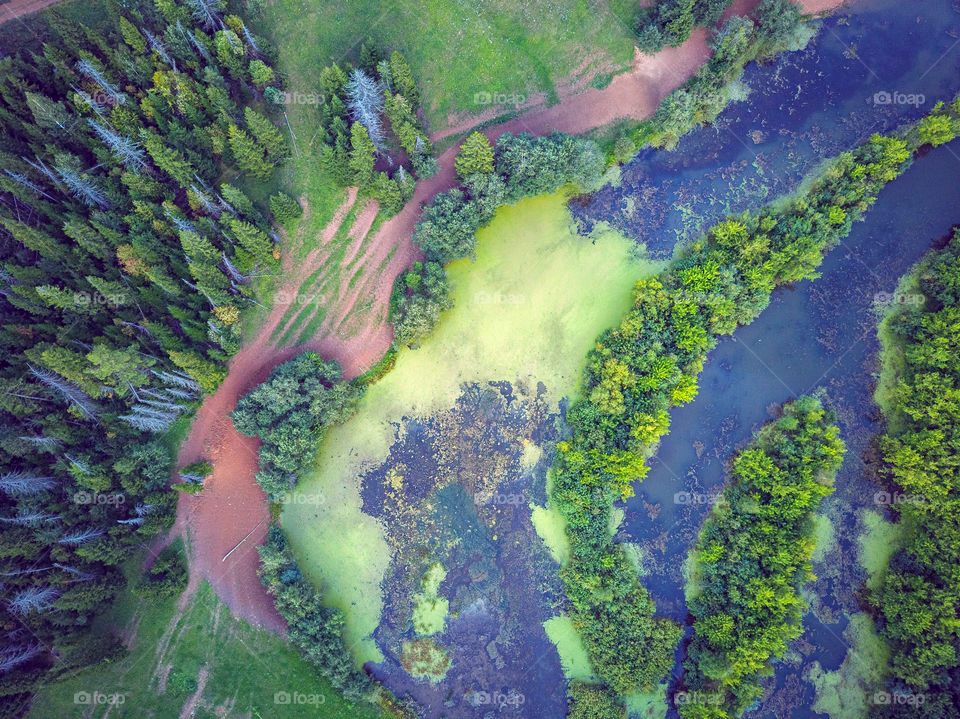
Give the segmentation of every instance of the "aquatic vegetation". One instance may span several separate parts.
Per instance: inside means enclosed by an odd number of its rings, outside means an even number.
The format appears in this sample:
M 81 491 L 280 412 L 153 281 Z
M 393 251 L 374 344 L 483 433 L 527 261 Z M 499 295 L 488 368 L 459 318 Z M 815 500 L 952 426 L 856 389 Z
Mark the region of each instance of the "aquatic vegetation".
M 447 267 L 454 308 L 443 315 L 435 331 L 414 350 L 403 348 L 396 355 L 394 369 L 368 387 L 357 413 L 342 425 L 331 426 L 319 448 L 316 471 L 304 476 L 296 490 L 301 501 L 285 503 L 281 522 L 304 572 L 326 589 L 326 599 L 346 613 L 345 635 L 360 660 L 380 661 L 383 657 L 370 637 L 379 624 L 383 605 L 381 584 L 392 559 L 385 524 L 364 511 L 359 489 L 361 477 L 382 464 L 408 425 L 404 418 L 427 419 L 456 406 L 466 384 L 498 380 L 521 381 L 535 395 L 542 382 L 542 401 L 555 413 L 562 399 L 575 394 L 579 368 L 599 329 L 613 323 L 628 306 L 634 277 L 655 271 L 663 265 L 638 258 L 632 251 L 633 244 L 614 232 L 597 232 L 587 239 L 577 234 L 565 205 L 570 196 L 562 191 L 501 208 L 490 224 L 478 233 L 475 261 L 458 260 Z M 396 467 L 397 474 L 408 481 L 410 471 Z M 531 450 L 518 448 L 529 459 Z
M 708 702 L 676 700 L 682 717 L 737 717 L 762 694 L 760 679 L 772 673 L 770 661 L 785 655 L 788 642 L 802 634 L 801 620 L 808 607 L 799 590 L 813 576 L 810 563 L 815 544 L 815 514 L 822 498 L 833 491 L 833 481 L 845 450 L 832 414 L 825 411 L 818 399 L 804 396 L 783 406 L 783 416 L 760 430 L 752 444 L 734 459 L 730 482 L 701 530 L 695 550 L 694 583 L 699 590 L 687 601 L 695 620 L 693 637 L 681 682 L 684 692 L 709 698 Z
M 401 655 L 401 662 L 405 670 L 413 677 L 417 679 L 425 679 L 432 683 L 438 683 L 444 679 L 450 668 L 451 660 L 449 653 L 431 638 L 425 638 L 412 641 L 403 641 Z
M 858 561 L 868 573 L 867 588 L 873 590 L 877 589 L 892 556 L 901 547 L 904 527 L 902 521 L 897 523 L 886 521 L 880 513 L 872 510 L 868 510 L 863 513 L 862 521 L 866 531 L 858 537 Z
M 591 668 L 589 657 L 580 637 L 569 616 L 560 615 L 551 618 L 543 623 L 544 628 L 550 640 L 556 645 L 564 675 L 569 680 L 592 681 L 596 678 Z
M 427 569 L 421 581 L 421 592 L 415 595 L 412 622 L 417 635 L 428 636 L 439 633 L 444 629 L 449 609 L 449 603 L 446 598 L 437 596 L 439 586 L 446 577 L 446 571 L 441 562 L 434 562 Z
M 879 708 L 873 700 L 874 692 L 884 678 L 889 658 L 889 650 L 884 640 L 877 635 L 872 618 L 866 612 L 859 612 L 850 617 L 850 622 L 843 634 L 844 640 L 850 648 L 840 667 L 834 671 L 824 671 L 818 662 L 814 662 L 809 669 L 805 678 L 813 684 L 816 690 L 816 698 L 812 706 L 814 711 L 827 714 L 833 719 L 863 719 L 871 709 Z

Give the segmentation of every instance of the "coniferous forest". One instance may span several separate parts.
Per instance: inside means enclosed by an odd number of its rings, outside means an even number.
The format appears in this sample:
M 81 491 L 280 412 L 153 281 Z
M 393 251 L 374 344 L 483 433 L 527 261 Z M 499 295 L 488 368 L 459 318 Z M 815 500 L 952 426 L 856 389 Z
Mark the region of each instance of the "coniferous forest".
M 0 60 L 0 289 L 3 296 L 0 463 L 3 631 L 8 641 L 0 681 L 8 697 L 28 692 L 37 682 L 112 655 L 119 647 L 88 631 L 94 614 L 124 586 L 118 566 L 133 546 L 172 524 L 177 495 L 169 490 L 171 449 L 158 438 L 223 380 L 226 360 L 239 348 L 241 315 L 257 304 L 254 280 L 276 266 L 275 243 L 268 221 L 243 189 L 250 179 L 264 180 L 289 151 L 276 115 L 263 98 L 276 81 L 267 48 L 241 17 L 216 0 L 125 5 L 110 4 L 97 27 L 73 24 L 53 13 L 51 34 Z

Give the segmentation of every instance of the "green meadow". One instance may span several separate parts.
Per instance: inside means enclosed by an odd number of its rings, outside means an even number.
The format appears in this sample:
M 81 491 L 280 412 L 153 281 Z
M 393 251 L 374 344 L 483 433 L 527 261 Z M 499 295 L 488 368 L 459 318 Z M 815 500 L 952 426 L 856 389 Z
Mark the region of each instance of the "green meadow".
M 322 716 L 326 719 L 371 719 L 382 715 L 373 705 L 350 704 L 300 656 L 298 651 L 278 636 L 235 619 L 205 581 L 181 608 L 177 599 L 141 600 L 126 591 L 96 623 L 105 632 L 122 632 L 130 652 L 116 660 L 104 662 L 44 687 L 36 695 L 29 719 L 110 717 L 114 719 L 177 719 L 188 702 L 194 697 L 192 719 L 211 719 L 236 716 L 293 719 Z M 138 576 L 141 557 L 131 560 L 125 568 L 128 577 Z M 92 704 L 95 693 L 112 698 L 101 704 Z M 91 703 L 84 703 L 85 693 L 91 697 Z M 206 677 L 200 692 L 200 677 Z
M 279 69 L 287 74 L 288 88 L 306 94 L 317 90 L 314 79 L 317 70 L 334 62 L 357 61 L 361 44 L 369 39 L 385 51 L 400 50 L 407 58 L 424 93 L 424 104 L 430 131 L 443 128 L 453 116 L 488 109 L 475 100 L 479 93 L 529 97 L 542 92 L 549 100 L 556 97 L 558 84 L 570 77 L 585 85 L 627 68 L 633 59 L 632 19 L 636 3 L 623 0 L 598 4 L 580 0 L 531 0 L 520 3 L 503 0 L 465 0 L 454 4 L 437 0 L 355 0 L 351 2 L 320 3 L 303 0 L 272 0 L 264 12 L 264 24 L 280 51 Z M 507 113 L 513 107 L 508 103 L 499 103 Z M 302 144 L 309 140 L 309 132 L 303 132 Z
M 382 529 L 374 518 L 361 512 L 360 475 L 382 463 L 396 438 L 397 426 L 403 418 L 426 417 L 453 406 L 464 383 L 503 380 L 531 385 L 542 382 L 554 407 L 577 391 L 584 356 L 601 330 L 614 324 L 630 304 L 632 286 L 637 278 L 656 271 L 660 265 L 638 257 L 631 242 L 609 230 L 588 238 L 577 234 L 565 205 L 568 197 L 563 192 L 527 200 L 500 210 L 492 223 L 479 232 L 476 259 L 457 260 L 448 267 L 455 305 L 417 350 L 402 349 L 391 372 L 370 386 L 357 414 L 345 424 L 332 428 L 319 449 L 317 471 L 302 479 L 296 491 L 302 501 L 287 503 L 280 519 L 305 573 L 325 588 L 329 602 L 345 611 L 347 642 L 359 662 L 382 658 L 370 635 L 379 623 L 382 607 L 380 583 L 391 559 Z

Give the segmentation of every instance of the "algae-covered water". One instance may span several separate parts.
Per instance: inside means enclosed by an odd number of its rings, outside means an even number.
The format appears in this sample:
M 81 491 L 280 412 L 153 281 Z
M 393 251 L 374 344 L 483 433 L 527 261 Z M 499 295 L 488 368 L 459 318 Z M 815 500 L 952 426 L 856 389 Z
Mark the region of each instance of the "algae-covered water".
M 575 393 L 584 357 L 599 332 L 616 322 L 629 305 L 634 281 L 662 266 L 640 258 L 633 243 L 610 231 L 580 236 L 565 206 L 569 195 L 558 193 L 505 207 L 478 236 L 476 260 L 463 260 L 448 266 L 455 306 L 417 350 L 402 350 L 392 371 L 369 389 L 354 419 L 331 430 L 319 451 L 317 472 L 303 479 L 285 508 L 281 520 L 306 573 L 326 588 L 328 599 L 346 613 L 346 635 L 352 651 L 396 692 L 413 694 L 431 716 L 474 716 L 484 694 L 514 698 L 506 704 L 528 716 L 561 716 L 563 703 L 561 662 L 542 625 L 554 615 L 556 562 L 533 528 L 530 508 L 546 502 L 545 479 L 553 444 L 562 428 L 561 405 Z M 444 629 L 429 636 L 434 645 L 419 644 L 412 619 L 421 579 L 432 562 L 441 562 L 448 574 L 437 590 L 450 608 Z M 410 680 L 403 668 L 418 648 L 442 670 L 444 661 L 435 646 L 447 651 L 451 661 L 444 678 Z M 538 509 L 539 524 L 551 524 L 548 511 Z

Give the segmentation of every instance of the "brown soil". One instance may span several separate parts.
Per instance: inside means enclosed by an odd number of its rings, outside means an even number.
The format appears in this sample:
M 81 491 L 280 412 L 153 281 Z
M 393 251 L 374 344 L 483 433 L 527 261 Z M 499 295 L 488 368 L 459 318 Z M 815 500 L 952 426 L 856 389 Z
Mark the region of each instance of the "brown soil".
M 317 335 L 301 347 L 276 348 L 269 338 L 287 309 L 286 302 L 277 302 L 255 337 L 231 359 L 228 376 L 215 394 L 205 400 L 178 455 L 178 468 L 203 456 L 214 463 L 215 473 L 199 496 L 180 495 L 176 534 L 189 527 L 192 580 L 199 575 L 208 580 L 236 617 L 281 633 L 285 625 L 258 579 L 256 546 L 264 542 L 270 518 L 266 499 L 256 482 L 258 440 L 239 436 L 228 416 L 241 396 L 265 379 L 273 368 L 300 351 L 312 350 L 341 363 L 346 378 L 356 377 L 380 359 L 392 343 L 392 329 L 388 322 L 388 304 L 395 276 L 421 256 L 411 237 L 423 206 L 438 193 L 456 185 L 454 162 L 458 147 L 453 146 L 438 158 L 440 169 L 435 176 L 417 182 L 413 199 L 397 214 L 382 225 L 370 241 L 367 235 L 376 215 L 376 204 L 371 202 L 360 211 L 348 237 L 353 241 L 345 256 L 352 259 L 361 253 L 360 265 L 371 269 L 370 275 L 349 288 L 349 272 L 342 272 L 340 288 Z M 632 70 L 615 78 L 605 90 L 591 89 L 565 99 L 553 107 L 532 109 L 519 117 L 483 131 L 492 140 L 504 132 L 544 134 L 555 130 L 578 134 L 623 117 L 643 118 L 652 115 L 661 99 L 689 78 L 708 56 L 707 31 L 699 28 L 685 45 L 650 56 L 638 52 Z M 300 261 L 287 250 L 282 259 L 284 283 L 277 297 L 294 298 L 303 281 L 326 262 L 332 239 L 358 196 L 354 187 L 308 255 Z M 803 0 L 805 11 L 816 12 L 842 4 L 833 0 Z M 748 12 L 759 0 L 737 0 L 730 12 Z M 433 136 L 434 140 L 470 129 L 473 125 L 448 128 Z M 224 561 L 223 557 L 255 527 L 254 533 Z M 298 237 L 293 246 L 299 247 L 304 238 Z
M 46 7 L 60 1 L 58 0 L 10 0 L 12 1 L 0 5 L 0 24 L 21 17 L 37 12 Z

